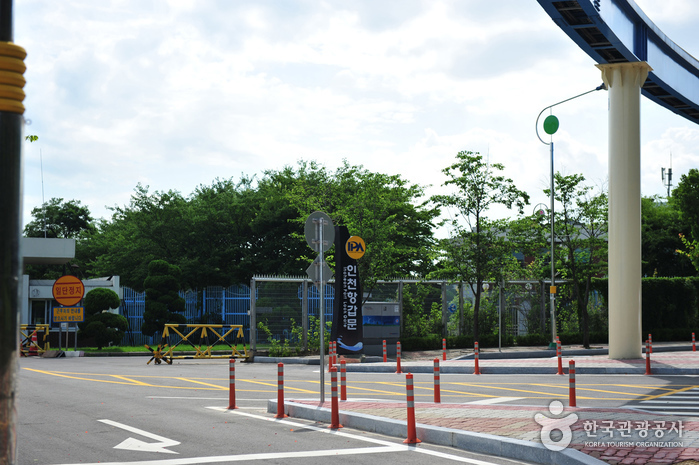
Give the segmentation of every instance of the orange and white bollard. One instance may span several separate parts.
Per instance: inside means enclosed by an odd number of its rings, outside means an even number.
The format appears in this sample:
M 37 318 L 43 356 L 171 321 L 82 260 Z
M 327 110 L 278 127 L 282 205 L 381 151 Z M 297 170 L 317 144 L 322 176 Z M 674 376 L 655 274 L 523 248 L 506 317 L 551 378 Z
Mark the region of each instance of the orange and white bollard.
M 563 369 L 562 366 L 562 353 L 560 340 L 557 335 L 556 340 L 556 351 L 558 368 L 557 375 L 564 375 Z
M 442 357 L 443 361 L 446 361 L 447 359 L 447 347 L 446 340 L 447 339 L 443 338 L 442 343 Z
M 435 357 L 434 362 L 434 403 L 441 403 L 440 380 L 440 372 L 439 359 Z
M 278 391 L 277 408 L 277 412 L 274 418 L 284 418 L 288 416 L 284 412 L 285 408 L 284 407 L 284 400 L 283 377 L 283 363 L 278 363 Z
M 410 372 L 406 376 L 406 389 L 407 411 L 407 439 L 402 442 L 409 444 L 419 443 L 421 442 L 416 435 L 416 425 L 415 416 L 414 399 L 413 376 Z
M 29 347 L 28 355 L 31 356 L 38 356 L 38 345 L 37 330 L 33 330 L 35 331 L 31 334 L 30 346 Z
M 400 374 L 402 373 L 401 366 L 401 344 L 399 340 L 397 343 L 397 359 L 396 357 L 397 363 L 396 361 L 397 366 L 396 371 L 397 369 L 396 374 Z
M 474 344 L 474 363 L 475 361 L 474 370 L 474 375 L 479 375 L 481 374 L 479 366 L 479 343 L 476 341 Z
M 341 388 L 340 393 L 340 400 L 345 401 L 347 400 L 346 385 L 346 362 L 343 357 L 340 362 L 341 367 L 340 386 Z
M 330 371 L 331 377 L 331 423 L 329 428 L 334 429 L 340 428 L 344 427 L 339 423 L 339 412 L 338 397 L 337 374 L 337 367 L 333 367 Z
M 229 364 L 229 375 L 230 379 L 229 396 L 229 404 L 228 409 L 237 409 L 236 403 L 235 390 L 235 359 L 231 358 Z
M 328 347 L 328 372 L 329 374 L 334 365 L 333 346 L 333 341 L 330 341 Z
M 575 379 L 575 364 L 574 360 L 570 360 L 569 363 L 569 407 L 576 407 L 576 402 Z
M 387 362 L 387 349 L 386 340 L 383 340 L 383 362 Z
M 651 375 L 651 360 L 650 353 L 651 355 L 650 345 L 650 341 L 646 339 L 646 349 L 645 353 L 646 357 L 646 370 L 645 375 Z
M 337 341 L 333 341 L 333 366 L 335 366 L 338 364 L 337 359 Z
M 695 334 L 693 331 L 692 336 L 692 351 L 696 351 Z
M 652 347 L 652 336 L 649 332 L 648 337 L 648 341 L 650 348 L 650 354 L 654 353 L 653 352 Z

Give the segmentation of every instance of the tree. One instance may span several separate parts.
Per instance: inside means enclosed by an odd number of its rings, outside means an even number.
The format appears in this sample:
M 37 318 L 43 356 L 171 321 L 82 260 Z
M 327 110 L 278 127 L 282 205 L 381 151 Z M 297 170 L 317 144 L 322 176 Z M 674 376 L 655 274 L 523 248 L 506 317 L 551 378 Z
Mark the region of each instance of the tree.
M 180 286 L 179 280 L 181 273 L 179 268 L 163 260 L 152 260 L 148 266 L 148 276 L 144 282 L 146 295 L 145 308 L 141 330 L 144 335 L 152 336 L 158 331 L 162 331 L 166 323 L 186 323 L 186 317 L 182 314 L 185 310 L 185 300 L 178 293 Z
M 362 237 L 366 244 L 365 254 L 358 262 L 361 286 L 369 295 L 379 280 L 387 280 L 397 276 L 424 276 L 431 267 L 432 232 L 434 219 L 438 216 L 439 210 L 419 200 L 424 194 L 424 189 L 418 185 L 410 184 L 399 176 L 371 172 L 360 166 L 352 166 L 345 160 L 342 166 L 333 173 L 314 163 L 299 163 L 297 179 L 291 192 L 293 205 L 298 209 L 298 238 L 305 243 L 299 226 L 313 211 L 322 210 L 333 219 L 334 224 L 347 226 L 350 234 Z
M 682 175 L 677 186 L 672 192 L 672 198 L 678 209 L 682 218 L 691 229 L 683 232 L 685 236 L 691 233 L 692 239 L 699 240 L 699 169 L 693 168 L 686 173 Z
M 671 277 L 692 276 L 696 272 L 689 261 L 681 254 L 677 252 L 683 245 L 680 239 L 680 234 L 690 233 L 691 228 L 682 218 L 674 200 L 664 201 L 657 197 L 642 197 L 642 275 L 646 277 Z
M 84 299 L 85 321 L 79 324 L 80 331 L 79 336 L 84 337 L 93 338 L 98 349 L 100 349 L 111 344 L 118 345 L 121 341 L 128 327 L 128 323 L 125 317 L 120 315 L 108 312 L 108 310 L 120 308 L 120 300 L 117 293 L 112 290 L 104 288 L 96 288 L 87 293 Z
M 74 200 L 66 201 L 62 198 L 52 198 L 42 206 L 33 208 L 31 214 L 34 219 L 27 224 L 24 229 L 25 237 L 69 238 L 78 238 L 85 233 L 90 233 L 95 231 L 94 221 L 90 214 L 88 207 L 82 206 L 80 200 Z
M 490 221 L 486 215 L 489 209 L 495 205 L 503 205 L 508 208 L 517 207 L 520 213 L 529 200 L 528 194 L 516 188 L 513 181 L 499 173 L 505 169 L 502 164 L 485 162 L 480 154 L 463 150 L 456 155 L 457 161 L 442 171 L 449 178 L 442 186 L 456 188 L 453 194 L 433 196 L 433 201 L 441 206 L 456 209 L 456 214 L 450 222 L 453 229 L 453 236 L 441 242 L 442 269 L 433 275 L 468 282 L 475 297 L 474 311 L 474 339 L 479 340 L 479 315 L 483 282 L 487 279 L 497 278 L 504 262 L 512 251 L 505 241 L 506 227 L 505 221 Z
M 580 317 L 584 348 L 589 348 L 589 325 L 588 304 L 591 291 L 592 278 L 604 273 L 607 265 L 608 198 L 605 191 L 591 195 L 592 187 L 581 184 L 586 180 L 583 175 L 577 174 L 565 176 L 557 172 L 554 177 L 555 188 L 554 197 L 561 205 L 556 214 L 555 223 L 555 230 L 556 239 L 559 244 L 556 269 L 561 271 L 562 277 L 569 281 L 577 312 Z M 546 188 L 545 193 L 550 196 L 550 190 Z

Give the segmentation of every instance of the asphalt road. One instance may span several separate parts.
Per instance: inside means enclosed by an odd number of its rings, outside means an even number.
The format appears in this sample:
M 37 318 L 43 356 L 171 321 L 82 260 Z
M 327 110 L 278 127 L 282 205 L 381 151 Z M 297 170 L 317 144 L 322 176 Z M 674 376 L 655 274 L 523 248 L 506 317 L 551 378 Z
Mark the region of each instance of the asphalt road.
M 17 438 L 19 464 L 119 463 L 171 465 L 246 461 L 257 460 L 267 463 L 327 464 L 330 456 L 343 456 L 352 463 L 381 463 L 438 464 L 456 461 L 478 464 L 518 462 L 473 454 L 455 449 L 429 445 L 405 446 L 401 440 L 344 428 L 338 431 L 329 430 L 326 425 L 295 419 L 278 420 L 266 412 L 266 403 L 277 396 L 277 365 L 236 363 L 236 410 L 228 410 L 229 366 L 227 360 L 175 361 L 173 365 L 146 365 L 147 357 L 107 357 L 103 358 L 20 359 Z M 567 397 L 568 381 L 565 376 L 481 375 L 441 375 L 441 402 L 480 402 L 547 406 L 552 399 Z M 651 397 L 668 394 L 695 385 L 694 377 L 605 376 L 578 377 L 578 406 L 621 406 Z M 348 373 L 348 400 L 369 399 L 405 401 L 405 375 Z M 319 366 L 285 365 L 283 369 L 286 399 L 319 399 Z M 432 376 L 417 374 L 415 378 L 416 402 L 432 400 Z M 330 398 L 329 375 L 325 374 L 325 397 Z

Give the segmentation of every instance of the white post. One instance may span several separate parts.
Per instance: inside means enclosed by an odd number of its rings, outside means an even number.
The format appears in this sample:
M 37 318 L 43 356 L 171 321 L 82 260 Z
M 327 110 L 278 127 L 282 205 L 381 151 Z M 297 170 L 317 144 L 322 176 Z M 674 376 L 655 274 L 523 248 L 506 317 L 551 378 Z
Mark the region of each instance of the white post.
M 640 89 L 652 68 L 645 62 L 632 62 L 597 65 L 609 90 L 609 228 L 608 236 L 609 314 L 609 359 L 641 359 L 641 200 L 640 177 Z

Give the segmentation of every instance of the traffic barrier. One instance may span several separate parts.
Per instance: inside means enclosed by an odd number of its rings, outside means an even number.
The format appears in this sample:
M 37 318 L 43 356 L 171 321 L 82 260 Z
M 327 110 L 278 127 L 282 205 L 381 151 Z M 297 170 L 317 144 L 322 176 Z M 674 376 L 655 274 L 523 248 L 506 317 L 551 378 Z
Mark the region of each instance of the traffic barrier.
M 40 355 L 50 350 L 49 335 L 50 325 L 46 324 L 25 325 L 25 324 L 20 326 L 20 356 L 36 355 Z M 39 337 L 39 333 L 43 333 L 43 336 Z
M 164 361 L 168 364 L 172 364 L 172 359 L 216 359 L 239 358 L 249 359 L 252 354 L 247 351 L 242 325 L 187 324 L 165 324 L 162 335 L 161 341 L 155 349 L 146 344 L 146 348 L 151 351 L 152 357 L 146 364 L 150 364 L 153 360 L 157 365 Z M 174 355 L 174 350 L 185 343 L 195 350 L 195 355 Z M 219 345 L 227 345 L 232 351 L 219 355 L 213 355 L 214 346 Z M 181 339 L 173 345 L 170 345 L 170 338 L 178 335 Z M 233 344 L 227 340 L 228 336 L 233 336 Z M 242 342 L 242 352 L 238 351 L 238 345 Z M 197 345 L 192 341 L 198 339 Z
M 338 398 L 337 375 L 337 367 L 332 367 L 330 371 L 331 377 L 331 423 L 329 428 L 335 429 L 344 427 L 339 423 L 339 411 Z
M 383 362 L 387 362 L 387 349 L 386 340 L 383 340 Z
M 416 435 L 416 426 L 414 406 L 413 376 L 410 372 L 406 376 L 406 389 L 407 411 L 407 439 L 402 442 L 412 444 L 421 442 Z
M 474 363 L 475 361 L 474 370 L 474 375 L 479 375 L 481 374 L 479 366 L 479 343 L 476 341 L 474 344 Z
M 330 341 L 328 347 L 329 348 L 328 353 L 328 372 L 329 374 L 334 365 L 333 354 L 333 341 Z
M 695 351 L 696 351 L 695 337 L 695 333 L 693 331 L 692 336 L 692 350 Z
M 333 366 L 335 366 L 338 364 L 337 359 L 337 341 L 333 341 Z
M 277 408 L 277 412 L 274 418 L 284 418 L 288 416 L 285 413 L 284 400 L 283 377 L 283 363 L 278 363 L 278 391 Z
M 443 361 L 446 361 L 447 359 L 447 349 L 446 340 L 447 339 L 443 338 L 442 343 L 442 355 Z
M 435 357 L 434 362 L 434 403 L 441 403 L 440 380 L 440 372 L 439 359 Z
M 557 374 L 560 375 L 564 375 L 563 369 L 562 366 L 562 358 L 561 343 L 559 338 L 557 335 L 556 340 L 556 349 L 558 369 Z
M 340 400 L 345 401 L 347 400 L 346 385 L 346 362 L 343 357 L 340 362 L 341 368 L 341 374 L 340 379 L 341 393 Z
M 650 346 L 650 341 L 646 339 L 646 349 L 645 353 L 646 357 L 646 370 L 645 375 L 651 375 L 651 360 L 650 353 L 651 355 Z
M 235 388 L 235 359 L 231 358 L 229 362 L 229 375 L 230 379 L 229 396 L 229 404 L 228 409 L 237 409 L 236 403 Z
M 576 401 L 575 378 L 575 364 L 574 360 L 570 360 L 569 363 L 569 407 L 576 407 Z
M 648 341 L 650 348 L 650 354 L 652 354 L 652 334 L 649 333 L 648 336 Z
M 396 357 L 397 363 L 396 374 L 400 374 L 402 373 L 401 366 L 401 344 L 399 340 L 397 343 L 397 359 Z

